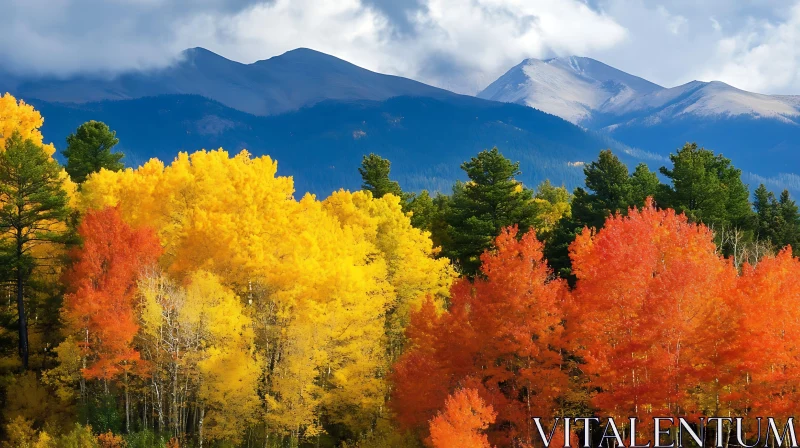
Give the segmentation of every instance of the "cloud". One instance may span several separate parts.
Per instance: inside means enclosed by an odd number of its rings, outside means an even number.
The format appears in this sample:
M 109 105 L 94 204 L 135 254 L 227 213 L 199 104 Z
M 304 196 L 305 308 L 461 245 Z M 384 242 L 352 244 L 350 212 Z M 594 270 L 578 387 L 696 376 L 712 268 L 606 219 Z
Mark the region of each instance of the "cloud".
M 404 2 L 385 0 L 277 0 L 266 2 L 207 0 L 106 0 L 3 0 L 12 2 L 9 14 L 0 19 L 0 57 L 15 71 L 67 74 L 82 71 L 117 71 L 167 65 L 184 48 L 202 46 L 235 60 L 250 62 L 272 56 L 297 47 L 308 47 L 332 54 L 371 69 L 410 77 L 465 93 L 474 93 L 524 58 L 585 53 L 597 49 L 612 47 L 626 36 L 626 31 L 610 17 L 588 6 L 580 0 L 415 0 Z
M 788 12 L 785 20 L 777 24 L 766 20 L 753 20 L 735 34 L 724 37 L 717 42 L 713 59 L 701 76 L 706 79 L 719 79 L 742 89 L 766 93 L 800 93 L 800 77 L 797 73 L 800 69 L 800 2 Z
M 525 58 L 576 55 L 591 57 L 668 87 L 696 80 L 718 79 L 741 88 L 765 92 L 800 93 L 798 35 L 800 31 L 800 0 L 709 0 L 702 2 L 689 0 L 391 0 L 0 0 L 0 71 L 65 75 L 83 72 L 114 72 L 163 66 L 172 63 L 181 50 L 199 45 L 234 60 L 247 63 L 277 55 L 298 47 L 308 47 L 331 54 L 376 71 L 404 76 L 463 93 L 475 93 Z

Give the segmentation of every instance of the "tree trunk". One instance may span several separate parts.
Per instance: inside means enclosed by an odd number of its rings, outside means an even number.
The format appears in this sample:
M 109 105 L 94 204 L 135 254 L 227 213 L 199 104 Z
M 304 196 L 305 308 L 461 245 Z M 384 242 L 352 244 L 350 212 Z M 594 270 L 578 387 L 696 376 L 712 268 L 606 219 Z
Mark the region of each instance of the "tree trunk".
M 126 369 L 124 374 L 125 400 L 126 424 L 126 434 L 130 434 L 130 403 L 129 392 L 128 373 Z
M 204 412 L 204 406 L 201 405 L 200 410 L 198 426 L 198 430 L 199 448 L 203 448 L 203 434 Z
M 29 364 L 29 354 L 28 337 L 27 320 L 23 298 L 23 272 L 21 266 L 17 266 L 16 272 L 18 320 L 19 322 L 19 351 L 22 362 L 23 369 L 27 371 Z M 18 263 L 21 263 L 22 254 L 21 253 L 21 247 L 18 247 L 17 253 L 18 257 Z

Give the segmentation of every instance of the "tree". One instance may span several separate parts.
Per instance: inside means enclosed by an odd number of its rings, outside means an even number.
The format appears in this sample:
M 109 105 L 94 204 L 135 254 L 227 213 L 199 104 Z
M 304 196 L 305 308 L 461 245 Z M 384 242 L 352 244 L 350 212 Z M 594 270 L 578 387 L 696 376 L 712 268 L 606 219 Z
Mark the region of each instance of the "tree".
M 389 179 L 391 164 L 389 160 L 383 158 L 378 155 L 372 153 L 367 156 L 363 156 L 362 163 L 358 170 L 362 178 L 362 189 L 369 191 L 378 199 L 389 193 L 399 197 L 403 197 L 403 193 L 398 183 Z
M 125 166 L 119 161 L 124 157 L 123 153 L 111 151 L 120 142 L 116 137 L 116 132 L 112 131 L 106 124 L 92 120 L 79 126 L 75 133 L 71 134 L 67 137 L 67 148 L 61 152 L 67 161 L 66 170 L 74 182 L 83 183 L 89 174 L 105 169 L 113 171 L 119 171 Z
M 431 420 L 430 425 L 431 440 L 433 448 L 449 448 L 453 447 L 470 448 L 490 448 L 487 436 L 483 433 L 495 419 L 496 415 L 491 405 L 487 406 L 475 389 L 460 389 L 446 399 L 444 410 Z
M 133 347 L 133 340 L 139 329 L 136 311 L 136 293 L 137 283 L 143 270 L 155 264 L 161 253 L 161 246 L 155 233 L 149 228 L 133 229 L 121 220 L 117 208 L 107 208 L 100 211 L 89 212 L 78 227 L 78 232 L 83 241 L 82 247 L 72 252 L 74 263 L 64 277 L 69 291 L 64 298 L 63 314 L 71 331 L 81 343 L 84 359 L 82 373 L 84 378 L 112 380 L 120 374 L 124 375 L 126 414 L 126 429 L 130 431 L 130 406 L 128 376 L 135 372 L 140 359 L 140 352 Z
M 563 218 L 571 218 L 571 207 L 570 202 L 572 197 L 565 187 L 555 187 L 548 180 L 544 180 L 537 188 L 533 199 L 535 214 L 532 228 L 536 229 L 538 235 L 544 239 L 554 230 L 558 222 Z
M 461 165 L 470 180 L 470 182 L 455 185 L 446 218 L 450 240 L 443 245 L 443 254 L 457 262 L 462 273 L 469 276 L 476 275 L 480 266 L 480 255 L 490 247 L 495 237 L 507 226 L 518 225 L 521 232 L 526 232 L 533 225 L 535 214 L 533 202 L 533 191 L 524 187 L 514 178 L 520 174 L 519 162 L 513 163 L 502 155 L 497 148 L 486 150 Z
M 390 403 L 403 427 L 420 431 L 427 428 L 427 423 L 443 405 L 448 394 L 461 387 L 475 388 L 497 410 L 497 423 L 489 432 L 489 439 L 506 447 L 513 442 L 531 443 L 535 436 L 532 417 L 551 414 L 556 408 L 556 400 L 566 390 L 568 381 L 566 373 L 562 368 L 562 341 L 563 303 L 567 290 L 564 280 L 554 279 L 542 255 L 542 246 L 532 230 L 518 239 L 516 227 L 504 229 L 495 241 L 496 251 L 485 251 L 481 258 L 483 276 L 471 280 L 464 278 L 455 283 L 451 291 L 450 308 L 439 316 L 433 303 L 429 302 L 413 314 L 407 331 L 410 347 L 394 365 L 393 379 L 395 386 Z
M 439 219 L 437 206 L 427 190 L 424 190 L 420 193 L 412 196 L 408 199 L 404 209 L 412 213 L 411 218 L 411 224 L 416 228 L 431 232 L 436 220 Z
M 725 341 L 732 339 L 730 322 L 733 308 L 725 299 L 733 294 L 736 272 L 731 263 L 718 256 L 710 229 L 689 222 L 685 215 L 677 215 L 674 210 L 657 210 L 650 201 L 643 209 L 631 211 L 626 217 L 618 214 L 609 218 L 602 229 L 595 233 L 585 229 L 570 247 L 573 267 L 577 280 L 567 321 L 568 339 L 575 342 L 585 362 L 582 368 L 589 376 L 591 386 L 597 390 L 591 402 L 605 415 L 624 418 L 628 416 L 693 415 L 700 406 L 693 391 L 706 383 L 713 383 L 726 350 Z
M 609 150 L 602 150 L 597 159 L 584 167 L 586 189 L 579 187 L 575 189 L 571 203 L 571 214 L 562 218 L 547 239 L 546 256 L 554 270 L 563 277 L 573 282 L 574 278 L 571 273 L 571 263 L 568 253 L 569 246 L 584 227 L 598 229 L 602 227 L 607 217 L 617 213 L 626 214 L 630 206 L 642 206 L 646 199 L 656 194 L 659 183 L 656 174 L 648 169 L 645 164 L 639 164 L 630 177 L 627 166 Z
M 15 97 L 7 93 L 4 95 L 0 95 L 0 151 L 3 151 L 6 147 L 7 140 L 13 136 L 16 131 L 22 140 L 26 140 L 30 139 L 33 143 L 42 147 L 47 156 L 52 156 L 55 152 L 55 147 L 51 144 L 44 144 L 43 137 L 39 128 L 42 126 L 44 121 L 40 113 L 30 105 L 21 100 L 17 101 Z
M 65 223 L 69 215 L 68 197 L 64 188 L 61 168 L 47 153 L 42 146 L 29 139 L 24 139 L 16 131 L 5 143 L 4 151 L 0 152 L 0 260 L 3 267 L 0 273 L 12 278 L 16 288 L 19 340 L 19 352 L 24 370 L 28 368 L 29 355 L 28 328 L 25 302 L 26 288 L 34 270 L 56 255 L 48 246 L 65 243 L 69 238 L 69 232 Z
M 752 225 L 752 212 L 749 201 L 749 188 L 741 181 L 741 171 L 732 166 L 731 161 L 721 155 L 715 155 L 712 151 L 698 147 L 696 143 L 688 143 L 674 154 L 669 155 L 673 165 L 672 170 L 662 166 L 660 172 L 671 180 L 672 185 L 663 185 L 658 196 L 659 206 L 672 208 L 679 212 L 683 212 L 693 221 L 716 227 L 735 227 L 748 230 Z
M 185 429 L 186 402 L 195 410 L 197 435 L 200 446 L 207 440 L 226 440 L 237 444 L 246 428 L 256 421 L 258 404 L 258 380 L 261 373 L 255 352 L 252 322 L 245 314 L 241 299 L 221 284 L 220 279 L 212 274 L 200 271 L 190 274 L 188 287 L 182 288 L 163 275 L 152 271 L 140 281 L 142 316 L 142 333 L 147 355 L 153 366 L 151 381 L 163 390 L 174 391 L 167 403 L 156 407 L 160 421 L 168 420 L 173 436 L 180 437 Z
M 762 184 L 755 190 L 753 204 L 756 220 L 756 237 L 762 240 L 769 241 L 776 249 L 780 249 L 791 245 L 796 254 L 800 247 L 800 213 L 795 201 L 791 199 L 788 191 L 784 190 L 778 199 Z
M 324 202 L 309 194 L 296 201 L 291 178 L 277 176 L 277 163 L 268 157 L 252 157 L 246 152 L 231 156 L 223 150 L 182 153 L 168 166 L 155 159 L 136 169 L 113 172 L 104 170 L 89 177 L 80 190 L 80 203 L 91 209 L 117 205 L 124 220 L 134 226 L 154 227 L 165 249 L 160 264 L 172 281 L 181 286 L 197 271 L 206 271 L 241 298 L 255 334 L 256 354 L 263 361 L 261 401 L 268 410 L 259 423 L 270 435 L 296 441 L 314 439 L 324 430 L 358 436 L 372 430 L 374 421 L 385 418 L 388 384 L 385 373 L 389 359 L 387 325 L 397 316 L 419 304 L 426 294 L 445 295 L 451 270 L 446 261 L 434 258 L 435 252 L 426 233 L 411 227 L 394 194 L 379 199 L 366 192 L 337 192 Z M 166 416 L 170 401 L 162 395 L 148 402 Z M 148 387 L 153 396 L 166 383 L 161 378 Z
M 763 258 L 756 266 L 744 265 L 734 296 L 736 309 L 742 316 L 735 337 L 729 340 L 740 348 L 740 364 L 736 366 L 741 386 L 738 390 L 744 397 L 742 408 L 752 411 L 754 415 L 767 415 L 782 419 L 792 416 L 800 399 L 800 361 L 796 355 L 800 349 L 800 309 L 795 305 L 800 293 L 800 277 L 796 274 L 800 268 L 800 260 L 792 256 L 791 251 L 787 248 L 776 255 Z

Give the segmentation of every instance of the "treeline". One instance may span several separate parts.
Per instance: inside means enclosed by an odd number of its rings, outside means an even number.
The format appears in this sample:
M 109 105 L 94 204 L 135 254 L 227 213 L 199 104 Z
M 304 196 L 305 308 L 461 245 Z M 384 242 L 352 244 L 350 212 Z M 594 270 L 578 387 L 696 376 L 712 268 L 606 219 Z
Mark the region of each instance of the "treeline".
M 6 305 L 1 307 L 0 360 L 3 444 L 12 447 L 293 447 L 536 446 L 532 417 L 605 415 L 617 416 L 790 415 L 800 387 L 799 262 L 784 245 L 794 243 L 800 219 L 788 192 L 776 197 L 761 186 L 750 204 L 748 188 L 727 159 L 689 144 L 672 156 L 673 167 L 659 170 L 668 184 L 642 164 L 630 172 L 609 150 L 585 166 L 586 186 L 571 192 L 546 182 L 532 190 L 516 180 L 521 168 L 492 148 L 461 165 L 469 181 L 456 183 L 450 194 L 406 193 L 391 178 L 390 161 L 368 154 L 362 164 L 363 191 L 337 191 L 322 200 L 308 194 L 296 200 L 291 178 L 277 176 L 277 163 L 268 157 L 231 156 L 223 150 L 179 154 L 169 166 L 155 159 L 135 169 L 123 169 L 115 135 L 103 123 L 87 122 L 68 138 L 63 168 L 53 158 L 55 147 L 42 143 L 39 112 L 8 95 L 0 98 L 0 278 Z
M 762 184 L 755 191 L 751 203 L 749 187 L 741 181 L 741 171 L 733 166 L 730 160 L 709 150 L 688 143 L 670 156 L 672 167 L 661 167 L 656 174 L 642 162 L 632 172 L 609 150 L 600 151 L 598 159 L 584 165 L 585 185 L 570 192 L 547 181 L 530 190 L 514 179 L 520 174 L 519 165 L 504 158 L 496 148 L 481 153 L 461 166 L 469 181 L 455 183 L 450 195 L 438 194 L 432 198 L 426 190 L 418 194 L 402 192 L 399 185 L 388 179 L 390 162 L 373 154 L 364 158 L 360 172 L 367 173 L 363 187 L 377 196 L 392 193 L 404 198 L 404 210 L 411 212 L 414 226 L 431 232 L 433 240 L 454 263 L 462 274 L 472 276 L 478 272 L 481 254 L 492 247 L 492 240 L 507 226 L 517 225 L 522 232 L 535 228 L 538 238 L 546 243 L 545 252 L 549 265 L 563 278 L 574 281 L 568 247 L 584 228 L 601 229 L 609 216 L 627 214 L 630 208 L 642 208 L 648 198 L 653 198 L 655 207 L 672 209 L 687 216 L 690 222 L 703 224 L 712 230 L 721 253 L 732 258 L 738 268 L 745 262 L 753 264 L 766 254 L 775 254 L 786 246 L 800 248 L 800 211 L 786 189 L 777 197 Z

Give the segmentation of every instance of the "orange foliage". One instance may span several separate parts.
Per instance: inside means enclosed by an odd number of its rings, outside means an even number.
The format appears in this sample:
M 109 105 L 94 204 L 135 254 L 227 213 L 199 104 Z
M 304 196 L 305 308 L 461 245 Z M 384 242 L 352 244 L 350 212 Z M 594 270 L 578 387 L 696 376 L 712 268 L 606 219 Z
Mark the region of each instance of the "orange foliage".
M 711 231 L 702 226 L 689 223 L 686 217 L 671 210 L 656 210 L 650 200 L 641 211 L 631 210 L 628 216 L 612 216 L 596 235 L 585 229 L 570 248 L 574 271 L 578 280 L 568 321 L 569 336 L 586 362 L 584 369 L 591 379 L 592 385 L 601 389 L 592 400 L 601 414 L 622 418 L 634 415 L 644 418 L 654 415 L 697 415 L 702 405 L 689 393 L 690 387 L 706 382 L 713 383 L 731 372 L 724 361 L 734 355 L 730 348 L 722 345 L 731 339 L 730 303 L 725 298 L 732 296 L 737 274 L 732 264 L 718 256 Z
M 517 240 L 517 229 L 511 228 L 503 231 L 496 241 L 496 251 L 484 253 L 481 259 L 484 278 L 478 278 L 473 282 L 463 278 L 452 287 L 450 309 L 438 317 L 433 303 L 429 302 L 413 315 L 406 334 L 412 346 L 395 364 L 393 378 L 395 386 L 391 403 L 401 424 L 406 428 L 424 429 L 428 421 L 443 404 L 449 392 L 461 387 L 473 387 L 494 406 L 498 414 L 498 424 L 488 433 L 495 443 L 507 443 L 511 440 L 530 441 L 535 433 L 530 417 L 549 414 L 553 410 L 555 398 L 567 388 L 567 376 L 561 369 L 562 358 L 558 350 L 561 344 L 562 302 L 567 291 L 564 281 L 553 279 L 542 255 L 542 245 L 531 231 Z
M 752 410 L 753 414 L 783 418 L 796 414 L 797 404 L 800 400 L 800 306 L 800 260 L 792 256 L 791 248 L 786 248 L 776 256 L 762 259 L 756 267 L 744 266 L 737 290 L 737 308 L 746 318 L 741 321 L 741 331 L 737 332 L 738 346 L 742 348 L 741 359 L 742 382 L 744 391 L 742 398 Z
M 68 325 L 77 336 L 90 363 L 83 371 L 84 377 L 110 379 L 140 360 L 139 353 L 132 347 L 133 339 L 138 330 L 135 308 L 135 294 L 138 277 L 144 268 L 156 263 L 162 249 L 154 232 L 149 229 L 133 229 L 121 220 L 116 207 L 88 213 L 77 229 L 83 240 L 83 246 L 72 253 L 74 263 L 65 276 L 68 292 L 64 299 L 63 315 Z
M 444 410 L 430 421 L 430 435 L 431 443 L 434 448 L 448 448 L 452 447 L 469 448 L 490 448 L 487 436 L 483 433 L 495 419 L 496 414 L 491 406 L 487 406 L 474 389 L 460 389 L 451 396 L 447 398 Z
M 100 448 L 124 448 L 128 445 L 122 437 L 123 436 L 113 434 L 110 430 L 107 433 L 101 434 L 97 436 L 97 440 Z

